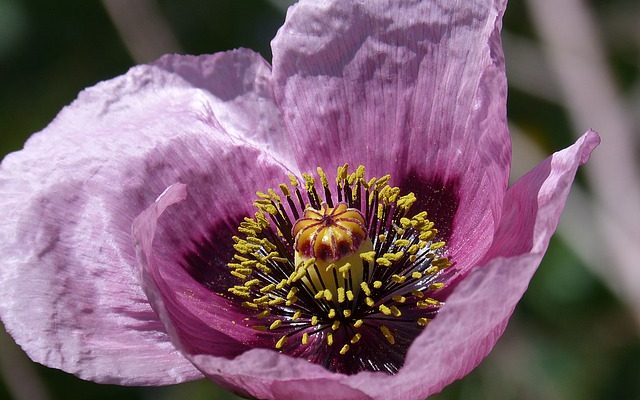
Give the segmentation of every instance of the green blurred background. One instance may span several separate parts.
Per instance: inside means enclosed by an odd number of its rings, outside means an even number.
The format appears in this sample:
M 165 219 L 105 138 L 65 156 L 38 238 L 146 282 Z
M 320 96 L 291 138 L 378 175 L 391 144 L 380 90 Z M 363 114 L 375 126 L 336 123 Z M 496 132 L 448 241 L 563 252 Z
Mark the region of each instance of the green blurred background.
M 571 144 L 576 135 L 592 127 L 602 132 L 603 144 L 579 178 L 560 229 L 505 334 L 489 357 L 471 375 L 445 389 L 436 400 L 570 399 L 575 400 L 640 399 L 640 279 L 638 205 L 638 112 L 640 101 L 640 2 L 633 0 L 529 0 L 510 3 L 505 20 L 505 48 L 510 83 L 509 114 L 514 140 L 514 179 L 551 152 Z M 0 0 L 0 155 L 20 149 L 28 136 L 44 127 L 81 89 L 125 72 L 132 65 L 151 60 L 164 52 L 209 53 L 240 47 L 258 50 L 270 61 L 269 43 L 284 18 L 287 0 L 116 0 L 92 1 L 70 0 Z M 30 363 L 5 333 L 0 331 L 0 398 L 27 400 L 66 399 L 237 399 L 207 381 L 157 388 L 125 388 L 84 382 L 68 374 Z

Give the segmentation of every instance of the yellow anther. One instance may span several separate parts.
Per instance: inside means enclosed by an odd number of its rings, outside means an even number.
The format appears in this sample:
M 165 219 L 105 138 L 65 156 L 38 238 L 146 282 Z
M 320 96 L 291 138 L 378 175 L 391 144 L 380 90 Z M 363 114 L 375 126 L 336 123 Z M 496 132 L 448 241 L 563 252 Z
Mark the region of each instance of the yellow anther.
M 271 298 L 267 295 L 265 295 L 254 299 L 254 302 L 257 304 L 261 304 L 268 303 L 268 302 L 270 299 Z
M 314 298 L 318 300 L 324 297 L 324 291 L 321 291 L 317 292 L 314 296 Z
M 388 174 L 376 180 L 376 185 L 377 187 L 381 187 L 387 184 L 391 178 L 391 175 Z
M 321 167 L 317 167 L 316 171 L 321 180 L 323 187 L 328 187 L 328 181 L 327 177 L 325 173 Z
M 417 237 L 421 240 L 427 242 L 429 241 L 435 237 L 435 232 L 431 230 L 423 232 Z M 436 249 L 431 249 L 434 250 Z
M 416 244 L 412 245 L 411 245 L 407 251 L 409 252 L 407 253 L 413 254 L 417 253 L 418 249 L 419 251 L 419 246 Z
M 269 200 L 270 198 L 271 197 L 267 194 L 260 191 L 257 191 L 256 194 L 259 198 Z
M 242 263 L 242 262 L 246 262 L 253 261 L 249 259 L 241 256 L 238 254 L 234 254 L 234 259 Z
M 336 315 L 336 310 L 332 308 L 333 309 L 330 309 L 328 313 L 328 317 L 329 319 L 333 319 Z
M 361 258 L 365 261 L 372 264 L 374 262 L 376 253 L 374 252 L 376 251 L 370 251 L 368 252 L 364 252 L 360 254 L 360 258 Z
M 391 307 L 390 305 L 391 314 L 395 317 L 400 317 L 402 314 L 401 310 L 399 309 L 394 305 L 392 305 Z
M 319 321 L 319 319 L 316 315 L 312 316 L 311 321 L 311 325 L 314 326 L 318 325 Z
M 428 215 L 426 211 L 422 211 L 418 213 L 412 217 L 417 220 L 424 220 Z
M 429 321 L 429 319 L 428 318 L 420 317 L 422 318 L 418 318 L 417 323 L 418 325 L 423 327 L 427 325 Z
M 305 261 L 303 265 L 305 270 L 314 265 L 317 259 L 312 257 Z
M 378 308 L 380 312 L 387 316 L 391 315 L 391 311 L 388 307 L 383 304 L 378 307 Z
M 381 242 L 385 242 L 387 237 L 387 235 L 385 234 L 382 234 L 378 235 L 378 240 Z
M 333 335 L 332 333 L 328 333 L 327 336 L 327 344 L 328 346 L 332 346 L 333 344 Z
M 373 307 L 375 304 L 374 300 L 370 297 L 366 297 L 365 300 L 366 305 L 370 307 Z
M 360 333 L 356 333 L 351 339 L 350 342 L 351 344 L 355 344 L 356 343 L 361 339 L 362 335 Z
M 434 265 L 443 268 L 449 267 L 451 264 L 451 262 L 446 258 L 440 258 L 432 260 L 432 265 Z
M 343 303 L 345 300 L 345 289 L 342 287 L 338 287 L 340 288 L 337 288 L 338 299 L 338 303 Z
M 440 305 L 440 302 L 437 300 L 429 298 L 426 299 L 421 301 L 417 301 L 416 305 L 418 308 L 422 308 L 422 309 Z
M 354 295 L 352 291 L 351 290 L 347 290 L 346 292 L 346 296 L 349 301 L 353 301 L 354 299 Z
M 298 186 L 298 178 L 291 174 L 288 176 L 290 181 L 291 186 L 296 187 Z
M 392 281 L 396 283 L 401 284 L 405 282 L 406 280 L 406 276 L 396 275 L 398 274 L 393 274 L 391 278 Z
M 287 337 L 288 336 L 284 335 L 276 342 L 275 347 L 277 349 L 281 349 L 284 345 L 286 341 Z
M 384 211 L 384 206 L 383 204 L 379 204 L 377 209 L 377 213 L 376 215 L 379 220 L 381 220 L 383 219 Z
M 236 271 L 232 271 L 229 273 L 234 276 L 242 280 L 243 280 L 247 279 L 247 275 L 242 274 Z
M 356 320 L 353 324 L 353 325 L 355 328 L 359 328 L 363 325 L 364 321 L 361 319 Z
M 345 318 L 349 318 L 351 316 L 352 312 L 350 309 L 345 309 L 344 311 L 343 309 L 343 314 Z
M 303 173 L 302 176 L 305 182 L 306 189 L 309 191 L 312 189 L 315 183 L 315 180 L 313 176 L 309 174 L 305 173 Z
M 416 261 L 417 257 L 416 255 L 410 255 L 409 257 L 409 261 L 412 263 L 414 263 Z
M 349 165 L 347 164 L 343 164 L 345 165 L 337 167 L 336 183 L 339 185 L 347 179 Z
M 300 310 L 296 310 L 298 311 L 295 311 L 292 317 L 292 320 L 295 321 L 299 319 L 301 317 L 302 313 Z
M 351 268 L 351 264 L 347 262 L 337 270 L 341 273 L 341 274 L 343 278 L 346 278 Z
M 441 282 L 437 282 L 430 285 L 430 289 L 435 290 L 437 290 L 442 288 L 446 285 L 445 284 Z
M 393 253 L 385 253 L 382 257 L 391 261 L 397 261 L 403 257 L 404 256 L 404 252 L 400 251 L 399 252 Z
M 339 320 L 335 320 L 332 324 L 331 329 L 334 331 L 338 330 L 340 326 L 340 322 Z
M 365 187 L 368 188 L 372 188 L 375 183 L 377 179 L 378 178 L 373 177 L 366 183 Z M 371 202 L 371 200 L 368 201 Z M 373 193 L 372 194 L 373 196 Z
M 292 287 L 289 291 L 286 298 L 288 299 L 286 300 L 290 300 L 295 297 L 298 291 L 298 288 L 296 287 Z
M 395 338 L 394 336 L 388 327 L 384 325 L 380 325 L 380 330 L 384 336 L 388 343 L 392 345 L 395 344 Z
M 424 297 L 424 293 L 420 291 L 416 290 L 415 290 L 411 292 L 412 295 L 417 298 L 422 298 Z
M 242 306 L 256 310 L 258 309 L 258 305 L 252 302 L 251 302 L 246 301 L 241 303 Z
M 373 287 L 376 289 L 380 289 L 382 286 L 382 282 L 378 280 L 377 280 L 373 282 Z
M 407 210 L 418 200 L 412 192 L 400 197 L 397 203 L 399 207 L 404 208 L 402 209 Z
M 259 283 L 260 283 L 260 279 L 252 279 L 250 280 L 245 282 L 244 284 L 246 287 L 250 287 Z
M 371 291 L 367 283 L 368 282 L 361 282 L 360 286 L 367 297 L 371 295 Z
M 376 260 L 376 264 L 387 267 L 390 267 L 392 264 L 392 262 L 385 258 L 381 257 L 377 259 Z
M 402 304 L 406 302 L 406 297 L 399 295 L 397 295 L 392 297 L 392 300 L 400 304 Z
M 288 197 L 290 196 L 290 192 L 288 186 L 285 184 L 280 184 L 279 187 L 283 194 Z
M 269 327 L 270 330 L 273 330 L 279 328 L 281 326 L 282 322 L 281 320 L 275 320 Z
M 301 338 L 301 342 L 303 345 L 307 345 L 308 344 L 309 336 L 307 332 L 304 332 Z
M 271 269 L 265 265 L 261 263 L 258 263 L 254 266 L 262 272 L 268 275 L 271 273 Z
M 276 285 L 276 289 L 280 290 L 281 289 L 285 287 L 287 285 L 288 281 L 287 279 L 283 279 Z
M 276 285 L 272 283 L 259 289 L 260 292 L 264 294 L 269 292 L 276 288 Z
M 270 306 L 274 306 L 279 305 L 285 303 L 285 299 L 281 298 L 282 297 L 278 297 L 274 299 L 269 301 L 268 303 Z
M 324 297 L 327 301 L 331 301 L 333 299 L 333 295 L 331 291 L 329 289 L 325 289 L 327 290 L 324 290 Z
M 425 270 L 425 273 L 431 275 L 429 274 L 434 274 L 440 270 L 441 269 L 437 266 L 433 266 L 433 265 L 431 266 Z
M 331 263 L 327 265 L 325 269 L 326 272 L 329 272 L 336 267 L 336 264 L 335 263 Z
M 277 202 L 279 203 L 281 202 L 281 198 L 280 197 L 273 189 L 269 189 L 268 191 L 271 198 Z
M 397 239 L 394 243 L 396 247 L 406 247 L 410 245 L 410 241 L 405 239 Z
M 258 318 L 265 318 L 269 316 L 270 314 L 270 310 L 266 309 L 267 310 L 264 310 L 257 315 Z
M 245 298 L 249 298 L 251 297 L 249 293 L 238 290 L 234 288 L 229 288 L 228 291 L 229 292 L 237 296 Z
M 245 292 L 249 292 L 250 290 L 250 288 L 246 286 L 244 286 L 234 285 L 232 289 L 236 291 Z
M 345 355 L 349 350 L 349 345 L 347 344 L 345 344 L 341 349 L 339 353 L 341 354 L 339 355 Z
M 431 244 L 430 249 L 432 250 L 436 250 L 441 248 L 445 246 L 446 243 L 442 241 L 438 242 L 435 242 Z
M 417 279 L 423 278 L 422 277 L 422 273 L 418 271 L 414 271 L 411 275 L 412 278 Z

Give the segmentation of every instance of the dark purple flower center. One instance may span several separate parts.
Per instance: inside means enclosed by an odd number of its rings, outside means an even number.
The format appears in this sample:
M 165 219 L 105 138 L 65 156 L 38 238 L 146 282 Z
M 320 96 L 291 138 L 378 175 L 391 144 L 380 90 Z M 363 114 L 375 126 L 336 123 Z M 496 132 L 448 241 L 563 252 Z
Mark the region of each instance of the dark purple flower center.
M 258 211 L 253 218 L 245 218 L 238 228 L 240 235 L 233 238 L 235 253 L 229 267 L 239 283 L 228 289 L 248 310 L 246 322 L 257 330 L 258 346 L 272 347 L 284 353 L 320 364 L 333 371 L 350 374 L 365 370 L 395 373 L 402 365 L 409 345 L 435 315 L 442 305 L 441 291 L 452 272 L 451 263 L 444 255 L 444 242 L 436 240 L 437 230 L 424 211 L 411 215 L 409 211 L 417 199 L 412 192 L 401 196 L 399 188 L 388 186 L 389 177 L 365 179 L 363 166 L 351 174 L 346 164 L 338 168 L 336 182 L 337 198 L 333 197 L 326 175 L 321 168 L 316 169 L 322 185 L 323 199 L 316 189 L 316 178 L 303 173 L 304 188 L 300 187 L 297 177 L 290 176 L 290 185 L 280 184 L 281 197 L 271 188 L 265 193 L 259 192 L 255 205 Z

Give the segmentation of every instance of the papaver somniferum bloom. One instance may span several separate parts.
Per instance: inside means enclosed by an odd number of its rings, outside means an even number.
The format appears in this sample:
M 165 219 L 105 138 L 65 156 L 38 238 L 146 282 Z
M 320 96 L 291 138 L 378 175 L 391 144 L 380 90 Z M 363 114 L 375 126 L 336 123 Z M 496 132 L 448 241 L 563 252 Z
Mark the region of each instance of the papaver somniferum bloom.
M 167 56 L 82 92 L 48 127 L 30 139 L 23 150 L 6 156 L 0 172 L 0 255 L 0 316 L 7 330 L 35 361 L 99 382 L 133 385 L 160 385 L 206 377 L 240 394 L 259 399 L 423 399 L 471 371 L 495 344 L 547 248 L 579 165 L 585 163 L 600 138 L 589 131 L 572 146 L 554 154 L 508 188 L 511 147 L 505 120 L 506 84 L 500 31 L 505 1 L 381 1 L 309 0 L 293 6 L 272 44 L 272 66 L 248 49 L 203 56 Z

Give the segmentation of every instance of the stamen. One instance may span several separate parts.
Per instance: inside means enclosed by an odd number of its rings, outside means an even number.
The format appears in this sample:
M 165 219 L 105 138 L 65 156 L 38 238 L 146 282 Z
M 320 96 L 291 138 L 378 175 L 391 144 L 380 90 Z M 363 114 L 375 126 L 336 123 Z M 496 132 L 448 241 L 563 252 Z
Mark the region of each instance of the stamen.
M 344 362 L 359 353 L 352 348 L 368 341 L 370 336 L 377 337 L 373 343 L 383 339 L 397 351 L 405 351 L 412 338 L 436 316 L 443 303 L 438 294 L 446 286 L 452 264 L 445 256 L 447 243 L 438 239 L 438 231 L 423 209 L 413 215 L 408 213 L 418 200 L 413 193 L 402 194 L 400 189 L 389 185 L 392 176 L 366 178 L 363 165 L 350 174 L 348 163 L 337 168 L 335 182 L 335 198 L 328 175 L 318 166 L 315 176 L 304 173 L 301 181 L 293 175 L 289 176 L 289 182 L 278 185 L 279 192 L 269 188 L 257 192 L 254 204 L 258 210 L 253 218 L 247 217 L 240 222 L 237 236 L 233 237 L 235 254 L 228 265 L 230 275 L 238 279 L 238 283 L 228 288 L 229 295 L 238 298 L 247 311 L 246 322 L 259 332 L 270 332 L 278 337 L 270 346 L 280 351 L 297 353 L 294 346 L 309 346 L 311 359 L 335 343 L 340 349 L 337 353 Z M 362 365 L 373 370 L 397 371 L 399 365 L 370 360 L 366 363 L 353 362 L 347 365 Z M 342 364 L 319 360 L 330 369 Z M 290 337 L 295 337 L 295 344 L 285 345 Z

